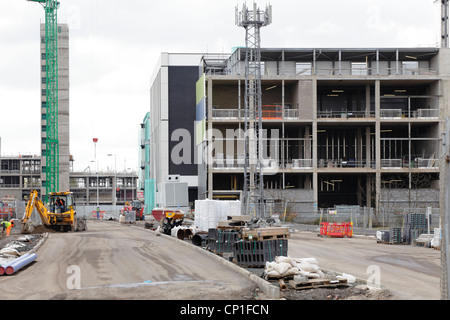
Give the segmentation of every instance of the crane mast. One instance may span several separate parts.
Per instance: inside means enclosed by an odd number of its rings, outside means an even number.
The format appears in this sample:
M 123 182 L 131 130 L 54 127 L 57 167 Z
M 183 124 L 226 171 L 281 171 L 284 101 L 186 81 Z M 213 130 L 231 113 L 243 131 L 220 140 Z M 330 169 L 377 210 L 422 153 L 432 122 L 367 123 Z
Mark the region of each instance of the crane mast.
M 58 117 L 58 49 L 57 40 L 58 34 L 57 13 L 60 3 L 55 0 L 28 0 L 28 1 L 41 3 L 45 11 L 45 45 L 46 53 L 45 57 L 46 65 L 46 100 L 45 104 L 46 114 L 46 145 L 45 164 L 46 182 L 45 186 L 47 195 L 53 192 L 59 191 L 59 137 L 58 128 L 59 124 Z

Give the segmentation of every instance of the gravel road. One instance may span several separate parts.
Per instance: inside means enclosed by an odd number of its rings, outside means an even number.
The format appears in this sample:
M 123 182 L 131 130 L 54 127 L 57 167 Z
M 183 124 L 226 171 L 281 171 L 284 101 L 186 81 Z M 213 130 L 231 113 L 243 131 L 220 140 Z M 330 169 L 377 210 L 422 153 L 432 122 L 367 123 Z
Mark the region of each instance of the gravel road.
M 198 300 L 221 299 L 246 300 L 252 298 L 255 286 L 248 278 L 230 269 L 214 259 L 184 245 L 178 245 L 172 240 L 145 229 L 110 221 L 89 221 L 88 230 L 84 232 L 69 233 L 49 233 L 46 242 L 38 251 L 37 260 L 19 272 L 13 275 L 0 277 L 0 299 L 110 299 L 173 299 Z

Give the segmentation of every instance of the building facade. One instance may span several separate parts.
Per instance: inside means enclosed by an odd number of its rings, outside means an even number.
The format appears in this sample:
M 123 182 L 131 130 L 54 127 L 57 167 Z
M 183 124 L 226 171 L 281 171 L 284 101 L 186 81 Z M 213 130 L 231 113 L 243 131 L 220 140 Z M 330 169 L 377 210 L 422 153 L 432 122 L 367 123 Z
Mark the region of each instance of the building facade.
M 145 116 L 141 125 L 139 133 L 140 148 L 139 157 L 139 168 L 138 176 L 139 190 L 143 193 L 144 211 L 145 214 L 150 214 L 152 209 L 155 207 L 156 191 L 155 180 L 150 178 L 151 165 L 150 158 L 151 151 L 150 148 L 150 111 Z
M 389 209 L 439 207 L 442 200 L 441 169 L 441 141 L 447 115 L 449 50 L 444 48 L 419 48 L 313 49 L 262 49 L 262 111 L 264 135 L 263 142 L 265 152 L 264 167 L 264 192 L 268 203 L 288 204 L 293 212 L 312 211 L 344 205 Z M 202 147 L 204 156 L 199 167 L 199 189 L 204 191 L 200 198 L 240 199 L 243 184 L 245 63 L 245 49 L 239 47 L 220 64 L 217 59 L 210 60 L 206 54 L 203 59 L 205 108 L 204 112 L 205 128 Z
M 69 76 L 69 29 L 67 24 L 58 24 L 58 37 L 57 41 L 58 45 L 58 120 L 59 124 L 58 128 L 59 146 L 59 184 L 60 190 L 67 190 L 70 186 L 70 134 L 69 109 L 70 111 L 69 94 L 70 83 Z M 46 174 L 45 167 L 46 143 L 46 58 L 45 35 L 45 23 L 40 23 L 41 53 L 41 114 L 41 153 L 42 157 L 41 168 L 41 192 L 45 193 Z
M 86 171 L 84 172 L 70 172 L 69 180 L 70 182 L 68 190 L 72 191 L 74 195 L 76 204 L 84 206 L 108 205 L 112 205 L 116 204 L 122 206 L 128 201 L 136 200 L 138 187 L 137 183 L 138 177 L 136 173 L 124 172 L 101 172 L 97 174 L 93 172 Z M 27 200 L 32 190 L 37 190 L 40 196 L 45 194 L 45 187 L 42 192 L 41 175 L 41 157 L 37 156 L 29 156 L 24 155 L 15 157 L 2 157 L 0 163 L 1 163 L 0 178 L 0 198 L 7 197 L 14 198 L 20 201 Z
M 162 53 L 151 77 L 150 98 L 150 138 L 149 142 L 150 154 L 150 178 L 156 187 L 161 183 L 165 182 L 169 175 L 180 175 L 180 182 L 187 182 L 189 187 L 189 200 L 191 204 L 197 199 L 198 189 L 198 174 L 195 149 L 192 143 L 195 135 L 194 126 L 196 115 L 195 105 L 196 99 L 196 84 L 202 73 L 202 60 L 203 54 L 180 54 Z M 159 206 L 157 193 L 156 197 L 155 206 Z

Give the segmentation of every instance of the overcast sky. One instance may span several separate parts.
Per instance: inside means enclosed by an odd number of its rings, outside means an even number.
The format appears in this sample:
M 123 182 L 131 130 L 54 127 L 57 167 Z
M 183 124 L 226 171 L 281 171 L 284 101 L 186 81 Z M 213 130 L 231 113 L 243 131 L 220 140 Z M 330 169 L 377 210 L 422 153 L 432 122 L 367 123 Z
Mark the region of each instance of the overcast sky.
M 98 138 L 97 151 L 98 168 L 114 170 L 114 159 L 106 154 L 117 154 L 117 170 L 121 171 L 128 168 L 137 169 L 139 147 L 138 134 L 139 126 L 150 107 L 149 100 L 150 78 L 161 52 L 230 53 L 232 47 L 245 45 L 245 30 L 235 26 L 235 6 L 241 8 L 244 1 L 216 0 L 168 0 L 164 1 L 142 0 L 60 0 L 61 4 L 58 14 L 59 22 L 69 23 L 70 37 L 70 140 L 75 170 L 83 171 L 90 165 L 93 169 L 94 151 L 93 137 Z M 273 24 L 262 29 L 262 47 L 310 48 L 423 47 L 439 46 L 440 1 L 428 0 L 272 0 Z M 21 0 L 0 0 L 0 131 L 2 156 L 40 154 L 40 54 L 39 23 L 44 21 L 44 10 L 40 4 Z M 257 1 L 259 8 L 264 8 L 269 1 Z M 247 6 L 251 7 L 253 1 L 247 1 Z

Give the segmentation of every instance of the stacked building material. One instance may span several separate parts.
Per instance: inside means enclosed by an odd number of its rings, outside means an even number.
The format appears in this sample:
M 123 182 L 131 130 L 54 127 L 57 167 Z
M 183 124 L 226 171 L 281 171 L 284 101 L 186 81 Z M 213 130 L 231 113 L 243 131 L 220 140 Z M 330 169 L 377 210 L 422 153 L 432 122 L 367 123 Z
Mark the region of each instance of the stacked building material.
M 267 261 L 274 261 L 275 257 L 280 256 L 287 256 L 288 248 L 288 239 L 275 239 L 273 240 L 249 241 L 242 240 L 238 241 L 234 244 L 234 256 L 236 264 L 241 266 L 254 267 L 264 267 Z
M 404 215 L 403 235 L 403 239 L 405 243 L 410 243 L 417 238 L 423 233 L 427 233 L 428 223 L 427 219 L 426 214 L 412 213 Z
M 225 253 L 234 253 L 234 243 L 238 241 L 240 237 L 238 230 L 232 229 L 222 229 L 210 228 L 208 231 L 208 247 L 211 251 L 221 255 Z
M 207 231 L 211 228 L 217 228 L 220 221 L 226 221 L 228 216 L 239 216 L 241 213 L 241 204 L 239 200 L 234 201 L 216 200 L 212 200 L 207 199 L 203 200 L 195 200 L 195 209 L 194 224 L 199 230 L 203 231 Z
M 396 227 L 392 227 L 390 228 L 389 239 L 389 243 L 394 244 L 396 244 L 403 243 L 402 230 L 402 228 Z
M 390 231 L 388 230 L 380 230 L 376 232 L 377 241 L 383 243 L 388 243 L 390 238 Z

